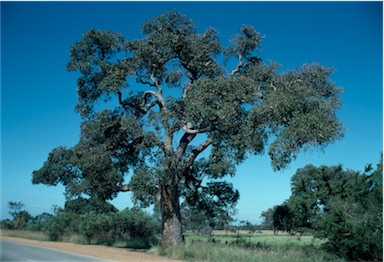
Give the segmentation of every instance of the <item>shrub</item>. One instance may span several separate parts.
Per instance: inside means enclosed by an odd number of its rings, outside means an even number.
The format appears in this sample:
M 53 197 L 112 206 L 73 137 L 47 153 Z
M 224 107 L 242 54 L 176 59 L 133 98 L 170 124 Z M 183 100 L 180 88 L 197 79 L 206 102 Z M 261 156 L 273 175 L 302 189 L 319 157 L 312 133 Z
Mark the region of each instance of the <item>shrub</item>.
M 89 212 L 80 216 L 80 221 L 79 230 L 81 235 L 85 237 L 88 243 L 94 242 L 97 244 L 106 244 L 111 245 L 115 240 L 115 239 L 112 233 L 113 219 L 114 219 L 113 214 L 104 214 L 93 212 Z
M 74 213 L 70 212 L 60 212 L 55 216 L 48 220 L 45 225 L 44 229 L 47 233 L 50 240 L 53 241 L 57 241 L 66 233 L 78 233 L 79 229 L 78 230 L 79 216 Z
M 120 213 L 116 214 L 114 221 L 114 228 L 116 236 L 118 236 L 119 240 L 124 241 L 129 245 L 130 243 L 134 245 L 135 248 L 148 248 L 152 244 L 156 242 L 155 233 L 156 235 L 156 224 L 153 220 L 148 214 L 137 208 L 133 208 L 131 209 L 126 209 Z M 142 245 L 138 245 L 139 242 Z
M 13 229 L 13 224 L 11 220 L 9 219 L 4 219 L 6 220 L 2 220 L 0 224 L 0 228 L 3 229 L 9 229 L 7 230 Z

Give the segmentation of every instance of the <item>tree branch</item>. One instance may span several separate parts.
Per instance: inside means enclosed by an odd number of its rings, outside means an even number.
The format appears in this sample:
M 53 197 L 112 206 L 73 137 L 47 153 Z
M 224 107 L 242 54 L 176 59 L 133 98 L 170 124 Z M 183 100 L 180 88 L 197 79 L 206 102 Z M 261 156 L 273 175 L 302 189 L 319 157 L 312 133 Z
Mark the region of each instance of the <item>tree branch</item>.
M 232 76 L 240 70 L 243 66 L 242 58 L 242 54 L 239 54 L 238 59 L 239 60 L 238 64 L 235 69 L 232 70 L 231 75 Z
M 148 85 L 152 87 L 156 87 L 155 84 L 148 81 L 143 80 L 143 77 L 136 72 L 136 76 L 138 77 L 139 82 L 145 85 Z
M 117 186 L 117 190 L 115 191 L 120 192 L 127 192 L 131 191 L 131 190 L 128 184 L 117 183 L 116 186 Z
M 182 128 L 185 133 L 192 134 L 196 134 L 208 132 L 210 130 L 209 128 L 199 129 L 192 129 L 191 125 L 192 124 L 188 123 L 187 124 L 182 127 Z
M 191 166 L 198 155 L 205 150 L 208 146 L 212 144 L 213 140 L 214 140 L 212 136 L 210 137 L 196 148 L 197 149 L 192 150 L 191 154 L 189 156 L 186 160 L 184 164 L 184 168 L 185 170 Z
M 146 114 L 148 110 L 145 110 L 140 107 L 140 106 L 130 102 L 126 101 L 125 102 L 122 98 L 122 93 L 119 91 L 117 91 L 119 103 L 124 109 L 129 106 L 138 112 L 142 114 Z
M 176 156 L 177 161 L 180 161 L 185 152 L 187 147 L 190 143 L 196 136 L 196 134 L 194 134 L 184 133 L 183 137 L 180 140 L 180 142 L 175 154 Z
M 151 74 L 150 78 L 153 83 L 153 86 L 155 86 L 160 94 L 162 94 L 162 89 L 160 85 L 159 84 L 158 80 L 156 78 L 155 79 L 154 70 Z

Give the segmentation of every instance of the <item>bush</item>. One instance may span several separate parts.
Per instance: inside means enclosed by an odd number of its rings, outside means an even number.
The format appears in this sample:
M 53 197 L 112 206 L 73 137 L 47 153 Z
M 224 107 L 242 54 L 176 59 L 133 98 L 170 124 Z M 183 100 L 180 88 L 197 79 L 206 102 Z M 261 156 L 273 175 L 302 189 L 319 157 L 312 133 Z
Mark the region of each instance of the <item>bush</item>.
M 44 229 L 45 225 L 53 216 L 53 215 L 44 212 L 44 213 L 41 214 L 34 217 L 31 222 L 27 224 L 26 229 L 29 230 L 36 231 L 40 231 Z
M 80 216 L 80 220 L 79 229 L 81 235 L 84 236 L 88 243 L 105 244 L 109 245 L 113 244 L 116 240 L 115 236 L 113 233 L 114 218 L 114 214 L 103 214 L 94 212 L 90 212 Z
M 13 229 L 13 224 L 11 220 L 7 219 L 3 220 L 2 220 L 0 224 L 0 228 L 3 229 L 4 229 L 8 230 Z
M 62 236 L 67 233 L 78 233 L 79 231 L 78 227 L 79 221 L 79 216 L 74 213 L 70 212 L 61 212 L 46 222 L 44 229 L 47 233 L 50 240 L 53 241 L 59 241 Z
M 120 241 L 125 241 L 128 245 L 133 244 L 135 248 L 147 248 L 157 241 L 155 237 L 157 225 L 150 216 L 141 210 L 136 208 L 131 209 L 127 209 L 115 215 L 114 226 L 115 233 L 118 237 Z M 139 242 L 142 245 L 138 245 Z
M 121 212 L 115 213 L 98 213 L 94 211 L 88 212 L 80 215 L 72 212 L 59 212 L 56 216 L 51 218 L 45 225 L 44 229 L 48 234 L 50 240 L 55 241 L 62 240 L 64 236 L 79 235 L 87 243 L 112 245 L 116 243 L 120 245 L 124 242 L 123 246 L 134 248 L 148 248 L 157 242 L 156 235 L 158 226 L 154 221 L 151 216 L 139 209 L 135 208 L 131 209 L 127 209 Z

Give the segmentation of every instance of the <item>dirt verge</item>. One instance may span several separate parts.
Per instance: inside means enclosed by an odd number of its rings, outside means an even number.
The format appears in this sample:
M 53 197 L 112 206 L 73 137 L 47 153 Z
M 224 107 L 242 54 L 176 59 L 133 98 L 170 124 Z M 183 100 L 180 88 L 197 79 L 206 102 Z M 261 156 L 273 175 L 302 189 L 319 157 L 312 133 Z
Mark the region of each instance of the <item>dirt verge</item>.
M 108 260 L 127 262 L 147 262 L 151 261 L 158 262 L 176 262 L 176 260 L 172 260 L 167 258 L 148 254 L 144 252 L 132 251 L 122 248 L 118 248 L 102 246 L 98 245 L 82 245 L 70 243 L 60 242 L 52 242 L 32 240 L 19 238 L 11 237 L 0 236 L 0 238 L 7 240 L 28 244 L 33 245 L 75 253 L 90 256 L 96 257 Z

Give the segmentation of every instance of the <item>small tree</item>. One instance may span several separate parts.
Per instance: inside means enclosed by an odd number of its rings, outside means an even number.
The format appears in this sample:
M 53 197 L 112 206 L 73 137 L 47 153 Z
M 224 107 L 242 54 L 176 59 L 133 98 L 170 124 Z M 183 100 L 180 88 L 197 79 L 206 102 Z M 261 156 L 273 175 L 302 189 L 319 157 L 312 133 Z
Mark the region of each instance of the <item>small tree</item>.
M 285 231 L 291 234 L 293 233 L 293 229 L 295 228 L 294 221 L 294 214 L 291 210 L 287 204 L 283 204 L 276 207 L 273 214 L 273 229 L 275 234 L 278 234 L 278 231 Z
M 240 223 L 244 229 L 248 232 L 249 244 L 250 246 L 251 242 L 251 238 L 252 234 L 256 231 L 257 228 L 258 227 L 250 222 L 251 221 L 246 220 L 242 220 L 244 221 L 240 221 Z
M 278 206 L 273 206 L 275 207 L 270 208 L 267 210 L 262 212 L 261 215 L 262 221 L 261 228 L 265 230 L 273 230 L 273 215 L 277 207 Z
M 32 217 L 27 211 L 22 209 L 26 206 L 21 202 L 9 201 L 11 202 L 8 202 L 9 213 L 13 218 L 12 223 L 12 227 L 15 229 L 21 229 L 25 227 L 28 222 L 32 219 Z

